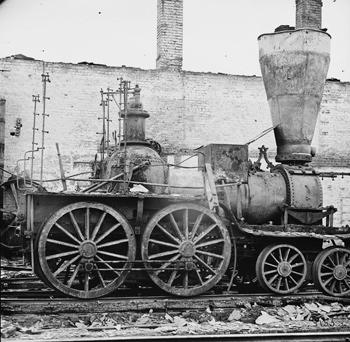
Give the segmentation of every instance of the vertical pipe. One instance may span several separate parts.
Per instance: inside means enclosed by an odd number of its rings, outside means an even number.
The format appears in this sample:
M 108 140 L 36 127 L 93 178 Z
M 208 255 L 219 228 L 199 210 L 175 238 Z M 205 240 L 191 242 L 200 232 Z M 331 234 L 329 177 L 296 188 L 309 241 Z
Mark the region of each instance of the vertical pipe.
M 46 95 L 46 90 L 47 82 L 50 82 L 48 73 L 45 74 L 45 64 L 43 64 L 43 72 L 42 76 L 43 90 L 43 96 L 42 94 L 43 100 L 42 121 L 42 133 L 41 152 L 41 156 L 40 177 L 40 183 L 42 186 L 43 174 L 44 155 L 45 143 L 45 134 L 48 133 L 45 129 L 45 120 L 47 115 L 48 117 L 48 114 L 46 114 L 46 100 L 49 99 Z
M 109 151 L 110 133 L 110 125 L 109 127 L 110 119 L 110 92 L 111 90 L 108 86 L 107 91 L 107 112 L 106 127 L 107 125 L 106 132 L 106 144 L 107 156 L 109 155 Z
M 1 184 L 4 180 L 4 174 L 3 170 L 4 166 L 4 160 L 5 140 L 5 110 L 6 100 L 2 98 L 0 98 L 0 182 Z M 0 188 L 0 208 L 3 209 L 3 191 L 1 187 Z M 0 223 L 2 220 L 2 211 L 0 211 Z
M 101 157 L 101 161 L 105 160 L 104 159 L 105 151 L 105 142 L 106 134 L 105 117 L 105 103 L 104 98 L 103 91 L 101 88 L 101 102 L 103 115 L 102 120 L 103 124 L 102 131 L 102 144 Z
M 63 165 L 61 156 L 60 152 L 59 145 L 60 144 L 56 143 L 57 154 L 58 156 L 60 172 L 61 180 L 63 188 L 63 191 L 66 191 L 67 189 L 66 180 Z
M 32 140 L 31 159 L 31 171 L 30 176 L 31 180 L 30 181 L 32 186 L 33 176 L 34 158 L 34 154 L 37 150 L 34 146 L 38 144 L 35 142 L 35 138 L 36 132 L 38 130 L 36 127 L 36 116 L 39 115 L 36 111 L 37 109 L 37 102 L 39 102 L 39 95 L 33 95 L 34 108 L 33 113 L 33 119 L 32 136 Z

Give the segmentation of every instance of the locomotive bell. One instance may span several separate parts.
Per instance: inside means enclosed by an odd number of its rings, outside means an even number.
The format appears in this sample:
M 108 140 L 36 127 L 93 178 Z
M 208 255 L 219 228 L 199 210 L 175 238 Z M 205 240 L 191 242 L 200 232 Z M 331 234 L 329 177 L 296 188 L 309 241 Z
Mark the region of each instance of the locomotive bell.
M 323 31 L 312 29 L 299 29 L 291 31 L 283 31 L 260 35 L 258 39 L 259 45 L 259 58 L 263 80 L 271 113 L 277 147 L 276 161 L 284 163 L 303 163 L 311 161 L 314 151 L 310 146 L 314 133 L 330 59 L 330 35 Z

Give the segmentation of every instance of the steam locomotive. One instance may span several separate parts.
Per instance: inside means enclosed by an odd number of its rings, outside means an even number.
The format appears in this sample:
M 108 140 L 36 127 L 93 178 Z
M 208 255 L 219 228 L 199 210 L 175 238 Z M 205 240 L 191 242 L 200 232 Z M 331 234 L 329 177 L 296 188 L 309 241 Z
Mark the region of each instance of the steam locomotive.
M 261 287 L 270 292 L 287 295 L 297 291 L 311 281 L 326 294 L 341 297 L 350 296 L 350 228 L 333 227 L 334 206 L 323 207 L 322 189 L 318 173 L 310 166 L 314 152 L 311 145 L 329 63 L 330 36 L 326 32 L 312 29 L 299 29 L 261 35 L 258 39 L 262 74 L 272 117 L 277 147 L 276 165 L 268 162 L 269 171 L 262 171 L 260 161 L 263 157 L 267 160 L 265 148 L 261 148 L 259 160 L 253 164 L 248 159 L 248 145 L 211 144 L 198 149 L 198 177 L 203 180 L 202 189 L 184 189 L 169 182 L 169 167 L 160 155 L 160 145 L 145 138 L 145 121 L 149 114 L 143 109 L 138 85 L 133 90 L 133 96 L 120 113 L 123 123 L 123 140 L 97 163 L 92 184 L 77 192 L 49 192 L 32 182 L 30 190 L 15 189 L 20 196 L 16 203 L 10 195 L 4 197 L 4 209 L 17 213 L 2 233 L 10 245 L 17 236 L 10 231 L 15 229 L 29 252 L 33 271 L 49 286 L 68 296 L 85 299 L 106 296 L 132 282 L 141 287 L 151 281 L 162 290 L 173 295 L 187 297 L 203 294 L 218 284 L 243 285 L 256 280 Z M 15 188 L 16 180 L 7 181 L 8 188 Z

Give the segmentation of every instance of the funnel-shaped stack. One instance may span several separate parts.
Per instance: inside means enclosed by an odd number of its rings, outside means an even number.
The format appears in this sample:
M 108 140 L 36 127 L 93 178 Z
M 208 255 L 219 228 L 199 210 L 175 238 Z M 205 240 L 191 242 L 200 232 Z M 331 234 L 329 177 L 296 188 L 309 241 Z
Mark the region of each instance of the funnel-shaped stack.
M 276 161 L 284 163 L 304 163 L 312 160 L 311 145 L 321 101 L 330 59 L 330 35 L 322 31 L 310 29 L 300 29 L 291 31 L 285 31 L 262 35 L 258 38 L 259 46 L 260 65 L 272 117 L 277 147 Z

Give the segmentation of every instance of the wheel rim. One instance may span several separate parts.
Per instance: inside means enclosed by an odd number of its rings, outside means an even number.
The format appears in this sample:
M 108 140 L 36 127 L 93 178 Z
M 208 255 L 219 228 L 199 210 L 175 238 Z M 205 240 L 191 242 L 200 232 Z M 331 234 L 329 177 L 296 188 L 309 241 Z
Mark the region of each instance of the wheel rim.
M 313 273 L 315 283 L 324 292 L 333 296 L 346 296 L 350 295 L 350 250 L 345 248 L 336 247 L 332 247 L 321 252 L 317 257 L 315 261 Z
M 215 285 L 221 278 L 229 265 L 231 253 L 231 241 L 226 227 L 216 215 L 206 208 L 193 204 L 175 204 L 167 207 L 158 212 L 150 221 L 145 229 L 142 242 L 142 256 L 149 274 L 154 283 L 166 292 L 180 296 L 191 296 L 198 295 L 207 291 Z
M 302 286 L 305 280 L 307 272 L 307 266 L 305 258 L 299 249 L 291 245 L 285 244 L 268 246 L 260 253 L 256 263 L 256 270 L 258 281 L 263 288 L 278 294 L 287 294 L 295 291 Z
M 59 210 L 45 223 L 40 232 L 38 240 L 38 257 L 40 268 L 39 274 L 45 277 L 44 281 L 56 289 L 67 295 L 80 298 L 96 298 L 112 292 L 124 281 L 135 259 L 136 244 L 134 234 L 131 227 L 125 218 L 111 207 L 98 203 L 79 202 L 67 206 Z

